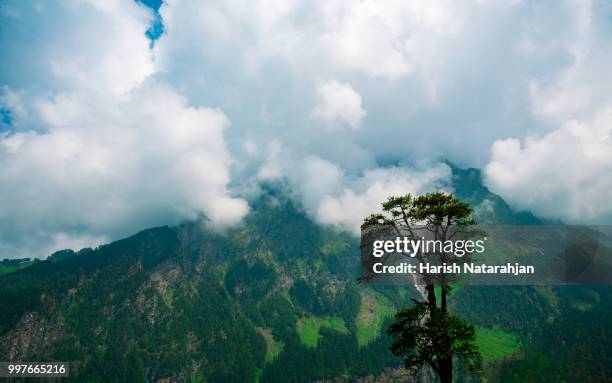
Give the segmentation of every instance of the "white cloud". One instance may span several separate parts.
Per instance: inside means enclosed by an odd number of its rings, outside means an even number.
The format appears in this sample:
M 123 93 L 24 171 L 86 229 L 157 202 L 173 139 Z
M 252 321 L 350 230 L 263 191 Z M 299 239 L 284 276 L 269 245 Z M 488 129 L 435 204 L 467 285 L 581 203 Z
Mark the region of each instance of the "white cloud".
M 26 233 L 30 225 L 44 227 L 52 237 L 54 231 L 85 230 L 93 234 L 114 237 L 128 234 L 141 228 L 175 221 L 179 217 L 193 218 L 200 212 L 206 214 L 214 223 L 223 225 L 237 222 L 248 210 L 246 201 L 228 196 L 230 156 L 224 145 L 223 132 L 229 125 L 227 117 L 219 110 L 189 107 L 185 100 L 168 87 L 152 83 L 140 86 L 119 100 L 103 100 L 85 93 L 62 94 L 38 104 L 38 110 L 47 132 L 41 133 L 27 131 L 5 136 L 0 142 L 0 176 L 3 180 L 0 197 L 3 202 L 0 214 L 3 231 L 22 229 Z
M 59 89 L 66 90 L 84 89 L 102 92 L 115 96 L 129 90 L 155 71 L 149 43 L 143 33 L 153 19 L 150 10 L 136 2 L 126 2 L 119 0 L 69 0 L 57 2 L 3 2 L 0 12 L 3 24 L 3 31 L 0 41 L 4 53 L 11 59 L 0 64 L 0 75 L 4 83 L 14 88 L 45 88 L 40 90 L 46 92 Z
M 584 119 L 592 118 L 603 109 L 612 104 L 612 96 L 608 82 L 608 72 L 612 62 L 612 40 L 608 37 L 604 39 L 597 36 L 589 38 L 584 37 L 582 41 L 573 45 L 571 49 L 573 63 L 548 81 L 540 80 L 533 80 L 531 84 L 530 99 L 533 112 L 537 117 L 553 124 L 558 124 L 573 118 Z
M 258 171 L 256 178 L 260 181 L 274 181 L 278 180 L 287 174 L 287 166 L 289 166 L 288 158 L 289 154 L 283 146 L 281 142 L 277 140 L 272 140 L 268 146 L 265 159 Z
M 363 218 L 381 211 L 381 204 L 390 196 L 398 196 L 410 193 L 418 195 L 427 192 L 441 190 L 449 191 L 450 169 L 447 165 L 439 164 L 424 171 L 418 171 L 401 168 L 382 168 L 366 171 L 363 176 L 349 181 L 352 186 L 345 188 L 338 195 L 325 195 L 322 199 L 316 213 L 317 218 L 321 223 L 338 225 L 358 235 Z
M 335 226 L 357 234 L 363 219 L 370 214 L 380 211 L 381 205 L 389 196 L 409 193 L 418 194 L 439 190 L 451 191 L 451 171 L 448 165 L 441 163 L 422 164 L 419 168 L 403 167 L 378 167 L 366 168 L 359 174 L 348 171 L 332 161 L 313 155 L 302 156 L 291 151 L 279 141 L 274 141 L 269 146 L 266 154 L 263 158 L 257 177 L 259 181 L 277 181 L 286 182 L 294 198 L 298 199 L 309 215 L 321 223 Z
M 492 149 L 492 159 L 485 169 L 488 186 L 518 208 L 530 210 L 543 217 L 552 218 L 561 218 L 570 222 L 606 223 L 612 219 L 612 200 L 609 195 L 612 188 L 612 109 L 608 109 L 593 120 L 585 122 L 570 120 L 560 128 L 540 136 L 529 136 L 523 141 L 516 139 L 497 140 Z
M 51 69 L 56 78 L 64 84 L 70 83 L 79 88 L 107 91 L 118 94 L 128 91 L 154 72 L 152 53 L 147 44 L 143 44 L 143 26 L 152 22 L 151 12 L 141 6 L 125 6 L 121 0 L 91 0 L 83 1 L 77 0 L 67 3 L 68 12 L 78 13 L 79 18 L 95 14 L 98 19 L 90 24 L 84 24 L 90 20 L 79 20 L 78 36 L 63 35 L 67 40 L 54 42 L 58 44 L 70 44 L 76 40 L 78 45 L 70 50 L 61 47 L 51 56 L 46 57 L 50 62 Z
M 109 242 L 109 237 L 99 237 L 91 236 L 86 234 L 82 235 L 75 235 L 58 232 L 51 235 L 51 244 L 44 250 L 46 254 L 50 255 L 57 251 L 65 249 L 74 249 L 79 250 L 88 247 L 92 248 Z
M 606 8 L 597 3 L 582 2 L 576 4 L 575 35 L 568 47 L 568 53 L 572 57 L 571 64 L 549 77 L 531 81 L 530 101 L 532 110 L 540 128 L 523 138 L 509 138 L 496 141 L 492 147 L 492 158 L 486 169 L 486 178 L 488 186 L 518 208 L 530 210 L 541 216 L 549 218 L 559 218 L 572 223 L 608 223 L 612 221 L 612 200 L 609 195 L 612 188 L 612 95 L 609 90 L 609 70 L 612 66 L 612 40 L 609 35 L 610 23 L 595 16 L 594 10 L 606 15 Z
M 358 129 L 367 113 L 363 108 L 361 96 L 347 83 L 341 83 L 335 80 L 330 80 L 317 86 L 318 103 L 312 113 L 314 117 L 326 122 L 331 123 L 339 122 L 345 124 L 354 129 Z
M 341 70 L 357 70 L 373 78 L 397 79 L 410 73 L 424 47 L 416 43 L 415 36 L 423 37 L 436 35 L 436 38 L 453 32 L 457 25 L 452 2 L 442 1 L 408 4 L 401 1 L 364 1 L 360 2 L 337 0 L 323 2 L 258 0 L 254 1 L 234 0 L 221 2 L 169 1 L 162 7 L 161 13 L 168 30 L 168 39 L 160 41 L 158 52 L 163 69 L 174 61 L 173 53 L 187 46 L 196 51 L 196 56 L 207 56 L 212 53 L 224 55 L 223 47 L 238 46 L 241 50 L 234 51 L 241 56 L 240 65 L 251 70 L 262 66 L 266 61 L 279 58 L 293 65 L 315 64 L 319 60 L 328 65 Z M 197 40 L 185 38 L 192 32 L 203 38 Z
M 154 63 L 145 32 L 150 20 L 148 11 L 135 3 L 70 1 L 31 10 L 28 2 L 8 5 L 20 11 L 16 12 L 17 22 L 33 11 L 43 24 L 49 18 L 61 18 L 60 26 L 51 21 L 49 42 L 44 36 L 17 35 L 22 39 L 43 37 L 43 42 L 27 40 L 33 56 L 45 59 L 54 69 L 40 78 L 35 76 L 28 82 L 26 77 L 6 78 L 18 68 L 1 72 L 5 85 L 0 102 L 11 111 L 10 130 L 0 134 L 0 256 L 44 256 L 62 244 L 83 246 L 99 244 L 100 240 L 117 239 L 151 226 L 174 223 L 178 220 L 205 215 L 216 226 L 236 224 L 249 210 L 246 201 L 232 196 L 229 190 L 231 157 L 224 140 L 224 132 L 231 124 L 222 110 L 193 106 L 173 88 L 152 77 Z M 55 38 L 77 43 L 61 45 Z M 8 49 L 9 58 L 20 52 Z
M 243 143 L 242 148 L 244 152 L 247 156 L 252 157 L 256 156 L 258 152 L 258 147 L 255 141 L 247 140 Z
M 299 189 L 302 195 L 301 198 L 305 206 L 316 216 L 315 212 L 324 197 L 334 195 L 341 191 L 345 181 L 345 175 L 341 168 L 336 164 L 321 158 L 313 156 L 309 156 L 304 159 L 301 168 L 301 173 L 299 177 L 295 182 L 300 185 Z
M 436 164 L 442 158 L 464 165 L 484 167 L 497 140 L 487 172 L 489 185 L 517 206 L 568 219 L 605 219 L 608 206 L 600 202 L 609 178 L 606 152 L 610 152 L 605 129 L 612 104 L 607 77 L 611 62 L 609 8 L 597 2 L 568 1 L 554 2 L 435 0 L 425 2 L 332 0 L 324 2 L 261 0 L 196 1 L 167 0 L 161 8 L 165 32 L 152 49 L 144 33 L 152 19 L 151 11 L 134 1 L 64 0 L 57 2 L 0 2 L 0 47 L 4 55 L 0 62 L 1 172 L 0 241 L 4 252 L 46 248 L 58 238 L 115 238 L 155 224 L 161 224 L 202 213 L 221 224 L 236 222 L 249 208 L 234 192 L 252 196 L 260 183 L 278 179 L 290 184 L 309 212 L 322 221 L 352 228 L 391 191 L 417 191 L 438 187 L 448 176 L 440 170 L 402 170 L 401 166 L 422 162 Z M 559 157 L 577 165 L 563 165 L 570 182 L 561 176 Z M 350 129 L 317 129 L 320 126 L 345 126 Z M 588 200 L 575 197 L 587 190 Z M 539 182 L 522 182 L 521 177 Z
M 400 37 L 402 27 L 388 19 L 385 11 L 395 8 L 398 4 L 386 4 L 382 2 L 368 1 L 357 3 L 346 1 L 330 1 L 321 4 L 321 12 L 324 28 L 321 38 L 322 45 L 331 52 L 332 62 L 339 67 L 352 68 L 363 70 L 370 76 L 396 78 L 408 74 L 412 69 L 408 58 L 405 54 L 406 41 Z
M 399 163 L 440 156 L 462 165 L 483 166 L 488 159 L 490 145 L 499 138 L 524 135 L 536 125 L 529 102 L 533 83 L 543 86 L 549 78 L 568 66 L 571 51 L 583 33 L 583 7 L 569 0 L 551 6 L 513 1 L 456 1 L 436 0 L 427 2 L 334 0 L 323 2 L 299 0 L 283 2 L 282 6 L 272 6 L 266 1 L 199 1 L 184 0 L 166 2 L 161 10 L 167 32 L 155 45 L 155 62 L 159 77 L 181 91 L 192 103 L 220 106 L 233 122 L 228 142 L 238 142 L 244 137 L 255 140 L 262 149 L 273 139 L 281 140 L 293 151 L 300 151 L 332 160 L 346 168 L 352 153 L 346 152 L 343 159 L 328 142 L 344 141 L 341 145 L 355 147 L 360 154 Z M 361 108 L 356 100 L 326 108 L 320 92 L 311 92 L 320 79 L 334 79 L 359 91 Z M 360 129 L 345 129 L 341 137 L 337 129 L 313 129 L 313 125 L 330 126 L 329 119 Z M 317 115 L 325 118 L 313 119 L 313 110 L 318 104 Z M 367 119 L 360 113 L 367 107 Z M 337 113 L 341 105 L 347 113 Z M 557 25 L 567 26 L 561 32 Z

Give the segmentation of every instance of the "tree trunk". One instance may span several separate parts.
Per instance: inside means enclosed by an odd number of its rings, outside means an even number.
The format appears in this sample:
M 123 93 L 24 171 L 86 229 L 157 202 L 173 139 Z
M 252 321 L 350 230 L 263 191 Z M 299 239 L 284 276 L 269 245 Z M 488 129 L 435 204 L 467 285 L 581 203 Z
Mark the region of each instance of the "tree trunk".
M 440 370 L 439 374 L 441 383 L 452 383 L 452 371 L 453 367 L 452 356 L 451 358 L 445 359 L 440 360 Z
M 440 377 L 441 383 L 452 383 L 453 364 L 452 357 L 446 358 L 440 360 Z M 444 316 L 447 312 L 447 299 L 448 287 L 446 283 L 442 283 L 441 288 L 441 306 L 440 315 Z M 443 343 L 443 347 L 450 347 L 450 343 L 448 338 L 447 329 L 444 329 L 445 333 L 445 338 Z
M 441 287 L 441 310 L 444 315 L 447 311 L 447 297 L 448 287 L 443 283 Z
M 430 312 L 430 315 L 434 315 L 436 311 L 437 301 L 436 303 L 435 289 L 435 285 L 429 285 L 429 283 L 426 287 L 428 303 Z

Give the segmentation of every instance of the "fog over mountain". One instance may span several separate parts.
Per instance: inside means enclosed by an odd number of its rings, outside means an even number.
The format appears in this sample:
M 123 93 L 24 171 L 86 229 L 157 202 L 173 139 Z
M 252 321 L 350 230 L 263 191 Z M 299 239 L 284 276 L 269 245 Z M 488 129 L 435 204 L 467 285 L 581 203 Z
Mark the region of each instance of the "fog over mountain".
M 216 229 L 239 224 L 264 183 L 283 183 L 317 222 L 339 225 L 350 230 L 388 194 L 451 188 L 448 163 L 483 168 L 487 186 L 519 210 L 531 210 L 538 216 L 571 222 L 612 223 L 612 96 L 608 73 L 612 63 L 612 5 L 602 1 L 525 2 L 519 1 L 435 1 L 412 3 L 397 1 L 168 1 L 159 7 L 128 1 L 67 0 L 54 2 L 10 1 L 0 3 L 0 175 L 0 257 L 43 256 L 59 248 L 93 246 L 154 225 L 171 224 L 205 214 Z

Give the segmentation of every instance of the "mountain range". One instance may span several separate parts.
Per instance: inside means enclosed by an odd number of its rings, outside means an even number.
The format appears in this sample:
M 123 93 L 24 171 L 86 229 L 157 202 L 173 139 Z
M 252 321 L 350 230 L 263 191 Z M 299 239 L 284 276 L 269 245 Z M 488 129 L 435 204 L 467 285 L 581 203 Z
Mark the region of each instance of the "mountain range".
M 401 361 L 391 355 L 385 329 L 398 309 L 411 304 L 411 298 L 420 298 L 414 286 L 372 286 L 359 284 L 359 239 L 351 234 L 313 222 L 301 207 L 283 192 L 269 188 L 252 204 L 253 209 L 241 225 L 222 232 L 209 228 L 203 219 L 168 227 L 150 228 L 130 237 L 93 249 L 63 250 L 42 261 L 0 267 L 0 359 L 15 361 L 70 361 L 72 382 L 297 382 L 326 381 L 349 382 L 431 382 L 435 379 L 425 371 L 415 378 L 401 370 Z M 477 341 L 483 357 L 483 368 L 476 375 L 458 371 L 458 381 L 543 382 L 612 381 L 611 287 L 599 286 L 456 286 L 450 301 L 451 310 L 477 327 Z M 453 193 L 473 206 L 477 222 L 530 225 L 549 223 L 528 212 L 515 212 L 505 201 L 482 185 L 480 170 L 453 168 Z

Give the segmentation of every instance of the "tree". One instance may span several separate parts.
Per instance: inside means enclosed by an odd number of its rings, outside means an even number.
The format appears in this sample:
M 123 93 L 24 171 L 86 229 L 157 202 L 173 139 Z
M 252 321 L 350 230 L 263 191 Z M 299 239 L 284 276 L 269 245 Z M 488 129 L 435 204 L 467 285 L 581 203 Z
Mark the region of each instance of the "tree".
M 451 290 L 450 275 L 430 275 L 424 274 L 421 281 L 425 286 L 425 301 L 414 300 L 414 306 L 400 310 L 395 316 L 396 321 L 388 329 L 388 334 L 394 339 L 390 349 L 394 354 L 403 358 L 405 367 L 416 374 L 423 366 L 428 366 L 437 373 L 442 383 L 452 383 L 453 359 L 458 357 L 471 369 L 475 368 L 480 360 L 478 349 L 475 343 L 475 330 L 473 326 L 450 313 L 447 304 L 447 297 Z M 408 195 L 397 197 L 390 197 L 382 204 L 383 213 L 373 214 L 365 219 L 362 228 L 379 225 L 386 227 L 393 227 L 399 236 L 417 238 L 416 229 L 426 229 L 437 240 L 444 242 L 452 239 L 456 234 L 471 235 L 478 233 L 474 226 L 476 222 L 470 217 L 473 210 L 468 204 L 449 194 L 437 192 L 415 197 Z M 440 249 L 427 256 L 434 256 L 439 264 L 452 262 L 458 259 L 451 253 Z M 424 262 L 424 256 L 421 252 L 417 257 L 420 262 Z M 436 286 L 440 291 L 440 302 L 436 296 Z

